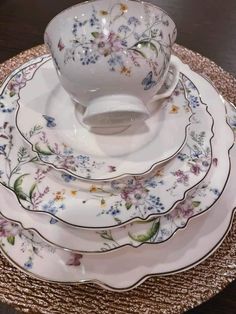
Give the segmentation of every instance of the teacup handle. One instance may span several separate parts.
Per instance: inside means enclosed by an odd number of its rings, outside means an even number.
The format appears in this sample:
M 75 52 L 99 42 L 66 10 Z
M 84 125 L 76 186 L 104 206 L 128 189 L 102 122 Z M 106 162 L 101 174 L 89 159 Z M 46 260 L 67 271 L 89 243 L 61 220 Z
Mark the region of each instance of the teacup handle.
M 168 89 L 164 92 L 159 94 L 158 93 L 152 98 L 151 102 L 156 101 L 161 99 L 170 97 L 171 95 L 174 91 L 179 80 L 179 67 L 177 62 L 171 57 L 170 66 L 173 70 L 172 71 L 173 75 L 173 79 L 171 84 Z

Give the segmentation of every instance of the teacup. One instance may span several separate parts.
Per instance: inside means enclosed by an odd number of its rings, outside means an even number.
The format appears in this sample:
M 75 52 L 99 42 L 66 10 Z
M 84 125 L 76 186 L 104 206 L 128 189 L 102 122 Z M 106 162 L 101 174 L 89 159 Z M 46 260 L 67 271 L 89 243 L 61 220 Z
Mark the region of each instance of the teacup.
M 179 72 L 178 67 L 171 58 L 171 50 L 177 35 L 175 23 L 163 10 L 156 6 L 145 2 L 130 0 L 97 0 L 78 4 L 67 9 L 58 14 L 48 25 L 45 32 L 45 42 L 49 48 L 61 83 L 73 100 L 83 105 L 86 109 L 83 118 L 83 122 L 93 127 L 108 126 L 118 126 L 129 125 L 134 121 L 146 119 L 149 115 L 146 105 L 151 102 L 171 95 L 178 81 Z M 157 94 L 164 82 L 170 66 L 173 74 L 173 82 L 166 92 Z

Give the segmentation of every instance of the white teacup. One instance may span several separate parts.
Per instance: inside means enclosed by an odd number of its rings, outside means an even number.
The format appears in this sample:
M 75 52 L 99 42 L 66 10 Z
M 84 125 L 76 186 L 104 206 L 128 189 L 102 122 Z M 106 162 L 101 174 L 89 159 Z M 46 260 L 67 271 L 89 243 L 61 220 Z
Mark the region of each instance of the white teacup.
M 146 119 L 149 115 L 146 105 L 151 102 L 171 95 L 178 81 L 179 72 L 177 66 L 171 58 L 171 50 L 177 35 L 175 23 L 163 10 L 156 6 L 145 2 L 129 0 L 97 0 L 78 4 L 59 13 L 48 25 L 45 32 L 45 42 L 50 49 L 61 84 L 74 100 L 86 108 L 83 119 L 84 123 L 93 127 L 108 126 L 118 126 L 129 125 L 134 121 Z M 167 92 L 157 94 L 165 80 L 170 65 L 172 67 L 173 81 Z

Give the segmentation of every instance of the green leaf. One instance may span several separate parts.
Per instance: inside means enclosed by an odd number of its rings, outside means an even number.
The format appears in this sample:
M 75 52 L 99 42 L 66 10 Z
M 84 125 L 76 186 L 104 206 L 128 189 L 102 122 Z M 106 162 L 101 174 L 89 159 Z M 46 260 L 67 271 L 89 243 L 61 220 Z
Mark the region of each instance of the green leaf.
M 158 219 L 155 217 L 153 218 L 152 218 L 148 220 L 139 220 L 135 221 L 135 224 L 147 224 L 155 221 Z
M 114 219 L 119 225 L 121 222 L 121 220 L 119 218 L 115 217 Z
M 141 51 L 135 48 L 131 48 L 131 50 L 139 54 L 144 58 L 146 59 L 147 58 L 145 54 Z
M 132 207 L 132 203 L 130 203 L 126 202 L 125 205 L 126 209 L 128 210 Z
M 104 199 L 102 197 L 101 201 L 101 205 L 105 205 L 105 203 L 106 203 Z
M 158 51 L 155 45 L 155 43 L 154 45 L 151 41 L 150 43 L 150 49 L 156 53 L 156 56 L 158 56 Z
M 195 208 L 199 206 L 200 206 L 201 202 L 199 201 L 193 201 L 192 204 L 193 207 Z
M 111 231 L 107 230 L 109 231 L 105 231 L 99 232 L 98 233 L 102 238 L 107 240 L 114 241 L 114 239 L 113 239 Z
M 49 149 L 48 151 L 41 148 L 37 142 L 34 147 L 36 151 L 40 154 L 48 156 L 53 155 L 53 154 Z
M 91 35 L 95 38 L 97 38 L 99 36 L 99 32 L 92 32 Z
M 155 44 L 149 41 L 139 41 L 139 42 L 135 44 L 135 47 L 139 48 L 137 49 L 144 48 L 149 48 L 153 51 L 155 52 L 156 56 L 158 56 L 158 50 L 155 45 Z
M 151 227 L 147 232 L 148 233 L 138 235 L 134 235 L 129 232 L 128 234 L 131 239 L 137 242 L 143 243 L 149 241 L 159 230 L 160 226 L 160 222 L 158 219 L 158 221 L 153 223 Z
M 29 193 L 30 200 L 32 200 L 32 196 L 35 189 L 37 185 L 35 182 L 31 187 Z
M 23 192 L 22 185 L 24 177 L 30 175 L 28 174 L 24 174 L 22 175 L 16 179 L 14 183 L 13 188 L 15 192 L 18 197 L 19 198 L 23 200 L 27 200 L 27 195 Z
M 17 94 L 13 91 L 10 91 L 9 96 L 12 97 L 16 95 Z
M 7 238 L 7 242 L 12 245 L 16 244 L 15 243 L 15 236 L 10 236 L 8 237 Z

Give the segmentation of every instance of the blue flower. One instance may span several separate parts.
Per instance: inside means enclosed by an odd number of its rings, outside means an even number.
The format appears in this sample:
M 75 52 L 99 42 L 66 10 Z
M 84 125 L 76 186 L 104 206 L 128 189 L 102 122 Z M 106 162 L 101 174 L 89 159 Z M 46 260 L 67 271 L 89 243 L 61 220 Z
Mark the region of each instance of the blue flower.
M 54 201 L 50 200 L 50 201 L 42 206 L 42 207 L 44 211 L 49 213 L 54 214 L 57 212 L 57 207 L 55 205 Z
M 84 65 L 95 64 L 98 60 L 99 59 L 99 55 L 94 53 L 95 52 L 89 52 L 89 48 L 85 47 L 82 48 L 84 48 L 84 52 L 83 56 L 81 56 L 80 60 L 83 66 Z
M 75 177 L 66 173 L 63 173 L 61 176 L 64 181 L 68 183 L 72 181 L 75 181 L 77 179 Z
M 120 214 L 120 210 L 119 209 L 115 209 L 111 211 L 112 216 L 118 216 L 116 215 Z
M 140 35 L 139 34 L 135 32 L 133 35 L 134 35 L 135 40 L 139 41 L 140 39 Z
M 119 66 L 123 66 L 123 64 L 122 57 L 119 55 L 115 55 L 111 57 L 110 57 L 108 61 L 108 63 L 110 66 L 112 71 L 114 71 L 116 66 L 118 65 Z
M 187 154 L 179 153 L 177 157 L 179 160 L 183 161 L 189 156 L 185 155 Z
M 118 28 L 118 32 L 121 33 L 125 33 L 126 34 L 132 30 L 126 25 L 122 25 Z
M 200 103 L 199 102 L 198 97 L 191 95 L 190 96 L 190 100 L 189 98 L 190 101 L 190 105 L 194 108 L 195 108 L 199 107 Z
M 0 145 L 0 155 L 5 155 L 6 154 L 5 150 L 6 148 L 6 144 L 2 145 Z
M 73 154 L 73 150 L 74 149 L 70 148 L 65 147 L 64 150 L 64 154 L 67 155 L 72 155 Z
M 127 23 L 129 24 L 127 25 L 135 25 L 133 26 L 141 25 L 141 23 L 137 18 L 133 16 L 134 17 L 131 17 L 129 18 Z
M 218 196 L 220 195 L 220 191 L 216 188 L 209 190 L 214 193 L 212 194 L 216 194 L 214 195 Z
M 164 210 L 165 208 L 163 204 L 161 203 L 160 198 L 161 197 L 157 197 L 153 195 L 150 195 L 148 200 L 151 204 L 148 208 L 149 210 L 154 209 L 155 209 L 156 212 L 159 212 Z
M 148 187 L 155 188 L 156 188 L 158 184 L 157 183 L 155 179 L 154 178 L 150 178 L 152 179 L 146 181 L 145 183 L 146 183 Z
M 95 13 L 93 13 L 91 18 L 89 20 L 90 26 L 92 27 L 96 24 L 98 24 L 99 20 L 96 16 Z
M 233 116 L 233 119 L 230 119 L 229 122 L 232 128 L 236 128 L 236 116 Z
M 93 18 L 90 18 L 89 22 L 90 24 L 90 26 L 94 26 L 95 24 L 95 22 Z
M 51 218 L 50 220 L 50 224 L 54 224 L 58 223 L 58 220 L 54 218 Z
M 27 260 L 24 264 L 24 268 L 27 269 L 32 269 L 33 265 L 32 257 L 29 257 L 28 262 Z

